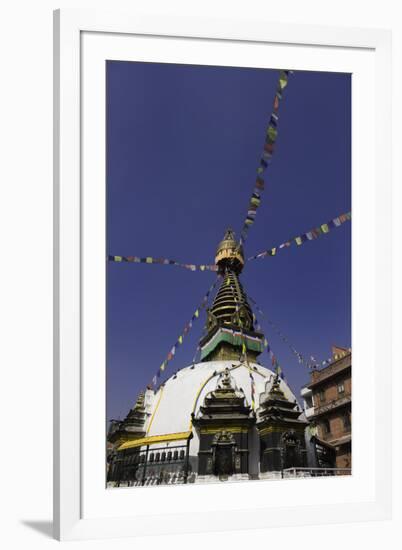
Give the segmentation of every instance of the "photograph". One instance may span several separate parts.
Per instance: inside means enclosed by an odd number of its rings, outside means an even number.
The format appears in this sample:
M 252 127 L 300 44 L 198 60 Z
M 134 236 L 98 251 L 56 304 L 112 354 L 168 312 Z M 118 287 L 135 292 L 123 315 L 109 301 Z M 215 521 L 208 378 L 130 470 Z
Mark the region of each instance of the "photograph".
M 351 73 L 264 68 L 106 60 L 106 253 L 106 367 L 105 484 L 108 489 L 211 483 L 345 476 L 352 475 L 352 344 L 351 311 L 352 248 L 351 141 Z

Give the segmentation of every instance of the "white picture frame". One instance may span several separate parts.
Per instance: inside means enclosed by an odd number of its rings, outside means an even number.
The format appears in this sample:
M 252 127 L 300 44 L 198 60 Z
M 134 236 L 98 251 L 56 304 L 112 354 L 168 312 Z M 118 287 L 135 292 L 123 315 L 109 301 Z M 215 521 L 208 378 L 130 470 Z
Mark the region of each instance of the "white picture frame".
M 61 540 L 234 529 L 371 520 L 389 518 L 391 511 L 391 473 L 388 448 L 391 437 L 391 343 L 391 250 L 388 244 L 391 231 L 391 163 L 390 158 L 391 98 L 387 84 L 391 71 L 391 37 L 388 31 L 276 24 L 261 19 L 257 21 L 188 17 L 155 17 L 114 12 L 63 10 L 54 13 L 54 190 L 55 281 L 54 340 L 54 536 Z M 247 63 L 248 50 L 252 47 L 254 54 L 267 46 L 273 54 L 269 66 L 277 67 L 292 54 L 293 68 L 340 70 L 354 72 L 352 109 L 353 123 L 353 250 L 354 472 L 350 479 L 266 482 L 186 487 L 185 499 L 179 488 L 155 488 L 146 494 L 123 489 L 108 494 L 100 476 L 104 455 L 100 454 L 102 429 L 93 428 L 94 420 L 104 427 L 104 373 L 99 335 L 104 331 L 104 317 L 91 306 L 104 289 L 104 245 L 100 236 L 104 223 L 104 166 L 98 156 L 104 146 L 102 130 L 102 60 L 112 57 L 142 60 L 169 60 L 207 62 L 212 56 L 216 64 L 227 64 L 233 52 Z M 375 104 L 382 106 L 369 121 L 368 115 Z M 85 252 L 90 243 L 95 255 L 90 260 Z M 268 482 L 271 498 L 262 498 Z M 233 491 L 244 505 L 239 510 Z

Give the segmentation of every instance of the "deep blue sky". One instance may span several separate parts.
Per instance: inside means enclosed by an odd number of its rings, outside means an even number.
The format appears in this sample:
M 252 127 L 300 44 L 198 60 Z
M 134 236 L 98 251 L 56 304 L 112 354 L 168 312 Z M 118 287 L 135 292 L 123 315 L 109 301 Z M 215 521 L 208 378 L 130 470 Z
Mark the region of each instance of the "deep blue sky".
M 239 235 L 254 182 L 277 82 L 277 70 L 137 63 L 107 62 L 107 254 L 164 257 L 190 263 L 213 263 L 216 246 L 229 225 Z M 279 133 L 273 160 L 266 173 L 266 191 L 244 248 L 247 257 L 280 243 L 351 209 L 351 116 L 351 75 L 297 71 L 291 76 L 280 107 Z M 137 395 L 150 381 L 215 278 L 212 272 L 192 272 L 173 266 L 113 263 L 107 265 L 107 418 L 124 417 Z M 351 346 L 351 224 L 347 223 L 314 241 L 283 250 L 275 257 L 248 262 L 241 277 L 245 288 L 269 318 L 277 324 L 300 352 L 322 360 L 329 356 L 332 344 Z M 297 394 L 310 375 L 269 327 L 263 324 L 264 330 L 291 386 Z M 202 316 L 167 369 L 167 376 L 190 363 L 204 324 Z M 269 357 L 264 353 L 259 360 L 269 366 Z

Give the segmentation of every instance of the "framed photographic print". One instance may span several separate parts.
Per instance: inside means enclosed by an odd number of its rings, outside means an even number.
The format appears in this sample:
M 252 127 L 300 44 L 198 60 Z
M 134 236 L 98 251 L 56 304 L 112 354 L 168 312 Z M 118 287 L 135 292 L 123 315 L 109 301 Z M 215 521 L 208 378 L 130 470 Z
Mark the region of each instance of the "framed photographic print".
M 385 83 L 390 73 L 390 35 L 385 31 L 289 26 L 264 22 L 189 18 L 154 18 L 75 11 L 55 12 L 55 287 L 55 537 L 65 539 L 171 533 L 388 518 L 391 480 L 386 458 L 390 426 L 380 419 L 390 415 L 390 250 L 387 244 L 390 224 L 390 97 Z

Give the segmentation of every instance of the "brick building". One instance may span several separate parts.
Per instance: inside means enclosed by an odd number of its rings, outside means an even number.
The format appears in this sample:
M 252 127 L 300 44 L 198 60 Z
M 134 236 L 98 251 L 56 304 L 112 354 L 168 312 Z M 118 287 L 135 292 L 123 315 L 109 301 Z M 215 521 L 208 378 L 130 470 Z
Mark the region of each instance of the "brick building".
M 351 469 L 352 465 L 351 436 L 351 405 L 352 401 L 351 394 L 352 390 L 351 373 L 351 350 L 334 346 L 332 350 L 332 362 L 327 366 L 319 370 L 314 369 L 311 374 L 311 380 L 305 387 L 305 404 L 308 409 L 308 419 L 316 429 L 316 440 L 318 444 L 322 444 L 328 449 L 334 451 L 335 467 Z

